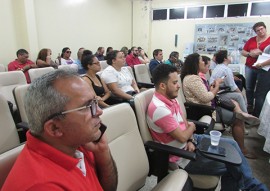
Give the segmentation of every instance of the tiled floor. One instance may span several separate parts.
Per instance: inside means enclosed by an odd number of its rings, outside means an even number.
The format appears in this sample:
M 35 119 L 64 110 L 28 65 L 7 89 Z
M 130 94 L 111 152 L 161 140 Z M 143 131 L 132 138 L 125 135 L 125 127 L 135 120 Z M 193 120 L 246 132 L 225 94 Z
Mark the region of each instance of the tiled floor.
M 251 128 L 246 128 L 250 131 L 249 135 L 245 135 L 245 141 L 246 147 L 258 157 L 257 159 L 253 160 L 248 159 L 248 161 L 253 171 L 253 175 L 262 182 L 270 189 L 270 161 L 270 154 L 267 153 L 262 150 L 265 140 L 263 137 L 257 134 L 257 130 L 256 126 Z M 152 176 L 147 178 L 146 185 L 139 191 L 149 191 L 155 186 L 157 181 L 156 177 Z M 231 136 L 230 135 L 227 131 L 227 136 Z

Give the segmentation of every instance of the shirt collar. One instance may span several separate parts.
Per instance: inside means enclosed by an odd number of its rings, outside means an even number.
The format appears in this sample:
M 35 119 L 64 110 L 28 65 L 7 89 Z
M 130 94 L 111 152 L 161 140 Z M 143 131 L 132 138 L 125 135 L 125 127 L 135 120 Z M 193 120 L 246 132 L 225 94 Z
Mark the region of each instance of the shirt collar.
M 158 92 L 155 91 L 155 94 L 154 94 L 156 97 L 167 105 L 171 107 L 173 105 L 177 102 L 176 99 L 169 99 L 163 95 Z
M 43 157 L 47 158 L 60 166 L 61 166 L 67 169 L 67 170 L 71 170 L 71 169 L 76 167 L 80 159 L 72 157 L 66 154 L 46 143 L 35 137 L 28 131 L 27 134 L 27 140 L 26 145 L 28 149 L 38 154 L 43 156 Z

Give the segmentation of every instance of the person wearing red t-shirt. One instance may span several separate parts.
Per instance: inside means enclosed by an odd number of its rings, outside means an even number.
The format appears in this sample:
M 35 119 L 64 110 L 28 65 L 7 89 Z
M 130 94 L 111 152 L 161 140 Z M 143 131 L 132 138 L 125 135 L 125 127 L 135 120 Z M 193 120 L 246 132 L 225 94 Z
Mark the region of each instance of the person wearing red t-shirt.
M 253 113 L 253 107 L 254 99 L 255 97 L 254 115 L 259 117 L 266 95 L 270 89 L 270 71 L 266 71 L 262 69 L 265 65 L 270 65 L 270 59 L 262 63 L 259 63 L 255 66 L 252 65 L 257 62 L 258 56 L 262 54 L 265 48 L 270 45 L 270 35 L 267 34 L 266 26 L 263 22 L 259 22 L 253 25 L 253 29 L 257 35 L 249 39 L 244 46 L 242 51 L 242 55 L 246 57 L 245 78 L 246 76 L 246 95 L 248 104 L 248 108 L 249 112 Z
M 103 126 L 101 122 L 100 116 L 102 112 L 89 85 L 73 70 L 62 70 L 58 69 L 44 75 L 31 83 L 25 96 L 25 107 L 29 124 L 29 130 L 27 133 L 27 141 L 22 151 L 18 157 L 3 186 L 2 191 L 18 190 L 23 191 L 71 190 L 90 191 L 116 191 L 118 179 L 116 166 L 111 154 L 107 139 L 101 131 Z
M 142 63 L 138 56 L 139 56 L 138 48 L 136 47 L 132 47 L 131 50 L 130 54 L 126 56 L 126 62 L 128 66 L 133 67 L 135 66 L 133 65 L 137 65 Z
M 32 68 L 36 68 L 37 67 L 35 63 L 28 59 L 29 57 L 29 53 L 24 49 L 19 49 L 16 54 L 18 58 L 8 64 L 8 71 L 13 71 L 22 70 L 20 71 L 24 72 L 27 82 L 27 83 L 31 83 L 30 76 L 29 78 L 28 70 Z

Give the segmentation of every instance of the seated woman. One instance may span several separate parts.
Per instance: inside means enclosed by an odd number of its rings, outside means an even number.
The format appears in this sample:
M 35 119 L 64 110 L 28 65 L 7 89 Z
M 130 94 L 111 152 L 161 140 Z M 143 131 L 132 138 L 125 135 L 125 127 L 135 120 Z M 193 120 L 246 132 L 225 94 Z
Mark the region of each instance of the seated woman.
M 38 56 L 36 61 L 36 65 L 40 68 L 45 67 L 53 67 L 57 69 L 58 67 L 58 65 L 53 61 L 52 61 L 51 57 L 52 51 L 51 53 L 51 49 L 44 48 L 39 51 Z
M 106 84 L 105 83 L 97 74 L 101 69 L 101 67 L 99 61 L 95 55 L 93 55 L 91 51 L 85 50 L 84 51 L 82 55 L 82 63 L 81 61 L 82 67 L 86 70 L 86 74 L 81 78 L 83 79 L 87 82 L 92 89 L 98 101 L 100 107 L 103 108 L 107 107 L 110 105 L 106 103 L 106 101 L 110 96 L 111 93 L 110 92 Z
M 206 73 L 209 69 L 209 63 L 204 63 L 201 56 L 196 53 L 187 56 L 185 61 L 183 67 L 181 71 L 181 79 L 183 83 L 183 91 L 187 101 L 190 102 L 207 105 L 211 106 L 211 102 L 215 97 L 219 90 L 219 87 L 223 80 L 219 78 L 214 81 L 210 87 L 206 84 L 202 80 L 199 75 L 199 72 Z M 258 123 L 259 119 L 242 111 L 239 106 L 239 105 L 236 101 L 232 100 L 235 105 L 234 112 L 221 108 L 217 110 L 221 112 L 216 115 L 216 112 L 213 112 L 213 117 L 217 122 L 221 122 L 220 115 L 222 115 L 222 120 L 226 125 L 231 125 L 232 129 L 232 134 L 235 140 L 238 144 L 245 157 L 253 159 L 256 158 L 253 154 L 249 153 L 244 144 L 244 122 L 254 123 Z
M 107 55 L 107 63 L 109 66 L 102 72 L 101 77 L 105 82 L 112 93 L 111 100 L 111 104 L 122 103 L 120 102 L 127 101 L 133 99 L 133 95 L 140 92 L 140 90 L 139 90 L 136 82 L 129 71 L 126 67 L 122 67 L 125 65 L 125 60 L 123 52 L 117 51 L 119 50 L 114 50 Z
M 59 63 L 59 65 L 64 65 L 75 64 L 75 59 L 74 61 L 71 57 L 71 52 L 70 48 L 66 47 L 62 49 L 61 57 L 57 57 L 59 58 L 57 59 Z

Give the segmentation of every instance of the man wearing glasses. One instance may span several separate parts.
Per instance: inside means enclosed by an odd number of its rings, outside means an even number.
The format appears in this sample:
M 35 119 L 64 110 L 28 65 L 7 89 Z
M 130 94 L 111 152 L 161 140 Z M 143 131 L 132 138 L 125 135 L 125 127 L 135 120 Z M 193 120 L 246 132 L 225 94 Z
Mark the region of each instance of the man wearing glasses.
M 135 64 L 136 65 L 140 64 L 142 63 L 138 57 L 139 56 L 139 52 L 137 47 L 133 46 L 131 49 L 131 53 L 130 54 L 126 56 L 126 61 L 127 65 L 133 68 Z
M 4 185 L 2 190 L 84 190 L 116 190 L 117 186 L 117 170 L 107 142 L 106 136 L 101 136 L 100 126 L 102 125 L 99 117 L 103 112 L 98 106 L 93 94 L 90 89 L 89 85 L 76 74 L 76 71 L 59 69 L 49 73 L 34 81 L 28 89 L 25 98 L 25 106 L 27 115 L 29 122 L 29 130 L 27 133 L 27 141 L 24 148 L 19 156 Z

